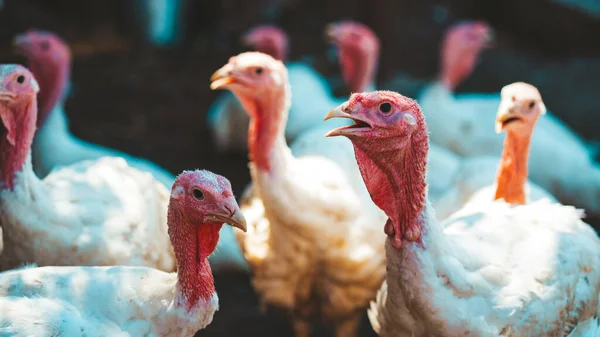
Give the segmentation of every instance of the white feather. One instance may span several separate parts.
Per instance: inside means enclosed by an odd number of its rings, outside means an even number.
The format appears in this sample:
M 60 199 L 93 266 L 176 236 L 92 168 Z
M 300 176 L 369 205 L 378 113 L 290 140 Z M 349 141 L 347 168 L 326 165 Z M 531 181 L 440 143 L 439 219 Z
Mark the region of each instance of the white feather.
M 211 323 L 214 314 L 218 307 L 218 298 L 215 292 L 209 301 L 200 300 L 197 305 L 190 310 L 184 309 L 185 303 L 178 305 L 177 275 L 143 267 L 54 267 L 26 268 L 0 273 L 0 336 L 13 336 L 17 337 L 34 336 L 42 337 L 59 336 L 124 336 L 192 336 L 199 330 Z
M 600 167 L 592 161 L 588 147 L 579 136 L 571 130 L 561 121 L 549 112 L 538 120 L 531 141 L 529 172 L 530 180 L 551 193 L 564 203 L 572 203 L 584 208 L 591 213 L 600 213 Z M 456 95 L 439 83 L 435 83 L 422 92 L 418 100 L 426 117 L 431 142 L 448 149 L 461 156 L 497 156 L 502 152 L 504 136 L 495 134 L 493 121 L 500 102 L 500 94 L 464 94 Z M 558 158 L 568 158 L 568 160 L 558 160 Z

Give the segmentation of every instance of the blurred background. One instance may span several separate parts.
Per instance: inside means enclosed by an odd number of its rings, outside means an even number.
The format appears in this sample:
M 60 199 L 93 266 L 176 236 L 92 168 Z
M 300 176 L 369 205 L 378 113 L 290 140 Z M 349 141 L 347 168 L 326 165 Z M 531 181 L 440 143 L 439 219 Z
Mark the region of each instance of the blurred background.
M 585 138 L 600 142 L 600 0 L 505 0 L 501 1 L 455 0 L 451 1 L 433 0 L 407 1 L 397 0 L 235 0 L 194 1 L 190 0 L 4 0 L 0 15 L 0 54 L 3 63 L 25 63 L 24 59 L 14 54 L 10 41 L 16 34 L 31 28 L 53 31 L 69 43 L 73 53 L 72 86 L 66 109 L 72 133 L 86 140 L 150 159 L 176 174 L 184 169 L 205 168 L 228 177 L 238 195 L 249 181 L 246 153 L 221 155 L 215 152 L 205 121 L 209 105 L 218 94 L 209 89 L 209 76 L 232 56 L 244 50 L 240 43 L 240 35 L 254 25 L 268 23 L 278 25 L 288 33 L 290 40 L 290 59 L 305 61 L 326 76 L 339 96 L 347 95 L 333 49 L 323 38 L 323 29 L 327 23 L 344 19 L 357 20 L 370 26 L 381 39 L 381 56 L 378 75 L 378 87 L 397 91 L 412 97 L 437 74 L 440 41 L 446 28 L 460 19 L 484 19 L 495 29 L 494 47 L 485 50 L 475 71 L 457 90 L 468 92 L 497 92 L 509 82 L 526 81 L 537 86 L 550 110 Z M 269 311 L 263 314 L 246 275 L 216 275 L 216 284 L 221 300 L 221 309 L 210 326 L 197 336 L 229 336 L 242 332 L 245 337 L 291 335 L 287 320 L 280 314 Z M 360 336 L 375 336 L 365 319 Z

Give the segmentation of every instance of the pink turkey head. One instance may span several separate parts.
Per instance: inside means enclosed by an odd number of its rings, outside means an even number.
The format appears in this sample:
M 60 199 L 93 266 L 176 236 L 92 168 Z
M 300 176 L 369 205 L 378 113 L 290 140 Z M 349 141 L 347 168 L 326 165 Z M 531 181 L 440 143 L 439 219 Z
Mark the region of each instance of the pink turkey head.
M 356 159 L 363 179 L 374 203 L 386 213 L 390 219 L 385 226 L 385 232 L 390 238 L 394 247 L 401 247 L 403 240 L 420 243 L 421 233 L 420 213 L 425 205 L 426 191 L 426 167 L 428 147 L 427 129 L 424 118 L 418 104 L 412 100 L 397 93 L 388 91 L 376 91 L 365 93 L 353 94 L 349 100 L 328 113 L 324 119 L 336 117 L 348 118 L 354 121 L 354 125 L 341 127 L 330 131 L 326 136 L 344 136 L 350 139 L 354 146 Z
M 29 110 L 32 103 L 36 101 L 36 96 L 39 90 L 39 85 L 31 72 L 23 66 L 10 64 L 0 65 L 0 100 L 2 104 L 0 108 L 0 117 L 7 131 L 7 139 L 13 145 L 15 145 L 17 134 L 20 130 L 19 126 L 25 115 L 24 111 Z
M 361 92 L 366 90 L 367 86 L 374 81 L 379 55 L 379 49 L 380 45 L 379 40 L 375 33 L 367 26 L 357 22 L 346 21 L 330 24 L 326 28 L 325 33 L 330 42 L 336 45 L 339 49 L 339 55 L 342 72 L 345 81 L 352 92 Z
M 38 99 L 40 107 L 39 112 L 38 125 L 42 124 L 47 116 L 64 94 L 69 76 L 71 61 L 71 56 L 70 51 L 66 43 L 53 33 L 43 31 L 31 30 L 17 36 L 14 41 L 17 52 L 27 57 L 29 61 L 29 67 L 40 83 L 41 87 Z
M 516 82 L 502 88 L 501 93 L 501 101 L 497 115 L 496 122 L 496 132 L 499 133 L 503 130 L 508 130 L 527 135 L 531 133 L 540 115 L 545 114 L 546 109 L 539 92 L 533 85 L 521 82 Z
M 176 207 L 186 219 L 195 223 L 219 225 L 225 223 L 229 224 L 246 232 L 246 223 L 233 194 L 230 182 L 224 177 L 205 170 L 197 170 L 195 171 L 185 171 L 178 176 L 172 188 L 171 197 L 171 207 Z
M 466 21 L 451 26 L 447 32 L 443 43 L 441 60 L 442 62 L 441 71 L 441 82 L 448 88 L 452 90 L 456 88 L 461 82 L 471 74 L 476 64 L 481 51 L 487 46 L 492 37 L 491 29 L 485 22 L 477 21 Z
M 288 39 L 286 33 L 281 29 L 275 26 L 267 25 L 261 25 L 251 29 L 242 36 L 242 43 L 255 50 L 269 55 L 278 60 L 285 62 L 288 52 Z
M 257 111 L 268 111 L 265 109 L 255 109 L 256 104 L 267 105 L 272 101 L 282 97 L 287 87 L 287 71 L 283 63 L 266 54 L 258 52 L 246 52 L 230 58 L 229 62 L 213 74 L 211 78 L 211 90 L 226 88 L 232 91 L 244 105 L 251 116 Z
M 1 131 L 0 148 L 0 179 L 4 188 L 13 189 L 15 175 L 23 166 L 29 154 L 35 131 L 35 125 L 37 116 L 36 95 L 39 90 L 38 84 L 31 72 L 23 66 L 10 64 L 0 65 L 0 118 L 5 129 Z

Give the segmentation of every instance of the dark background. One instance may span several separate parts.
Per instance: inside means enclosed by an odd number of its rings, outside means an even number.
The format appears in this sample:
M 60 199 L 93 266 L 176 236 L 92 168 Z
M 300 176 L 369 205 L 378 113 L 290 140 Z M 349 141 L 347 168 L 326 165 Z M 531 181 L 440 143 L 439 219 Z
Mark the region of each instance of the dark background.
M 440 38 L 448 26 L 460 19 L 484 19 L 494 27 L 496 38 L 493 48 L 485 51 L 473 75 L 460 87 L 459 91 L 498 92 L 503 85 L 516 81 L 528 81 L 539 88 L 549 109 L 586 138 L 600 141 L 600 31 L 600 13 L 567 7 L 550 0 L 503 0 L 495 1 L 465 0 L 446 1 L 424 0 L 237 0 L 187 1 L 181 19 L 183 34 L 178 44 L 170 48 L 158 48 L 144 42 L 142 0 L 6 0 L 0 12 L 0 55 L 3 63 L 25 61 L 12 53 L 11 40 L 14 35 L 30 28 L 51 30 L 63 37 L 73 50 L 72 92 L 66 106 L 72 132 L 81 138 L 153 160 L 174 173 L 193 168 L 205 168 L 227 176 L 238 194 L 249 180 L 245 153 L 224 155 L 215 153 L 205 123 L 207 109 L 217 93 L 209 90 L 209 76 L 233 55 L 243 51 L 239 43 L 240 34 L 255 24 L 270 23 L 279 25 L 289 33 L 291 48 L 290 59 L 307 61 L 330 80 L 340 97 L 349 93 L 341 85 L 338 66 L 329 46 L 323 40 L 323 28 L 327 23 L 343 19 L 358 20 L 371 26 L 381 39 L 382 50 L 377 87 L 396 90 L 413 97 L 437 73 Z M 221 309 L 210 326 L 197 335 L 204 336 L 292 336 L 284 315 L 277 313 L 261 314 L 247 276 L 235 274 L 215 275 Z M 366 320 L 359 336 L 375 336 Z

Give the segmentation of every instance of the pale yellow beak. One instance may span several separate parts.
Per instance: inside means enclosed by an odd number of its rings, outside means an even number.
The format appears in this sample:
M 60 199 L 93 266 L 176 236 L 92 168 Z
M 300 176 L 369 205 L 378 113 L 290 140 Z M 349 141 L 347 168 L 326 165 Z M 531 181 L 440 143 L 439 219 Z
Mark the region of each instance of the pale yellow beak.
M 235 83 L 235 78 L 231 74 L 232 67 L 228 63 L 222 67 L 215 72 L 213 74 L 210 79 L 211 82 L 210 87 L 213 90 L 221 89 L 225 87 L 230 84 Z

